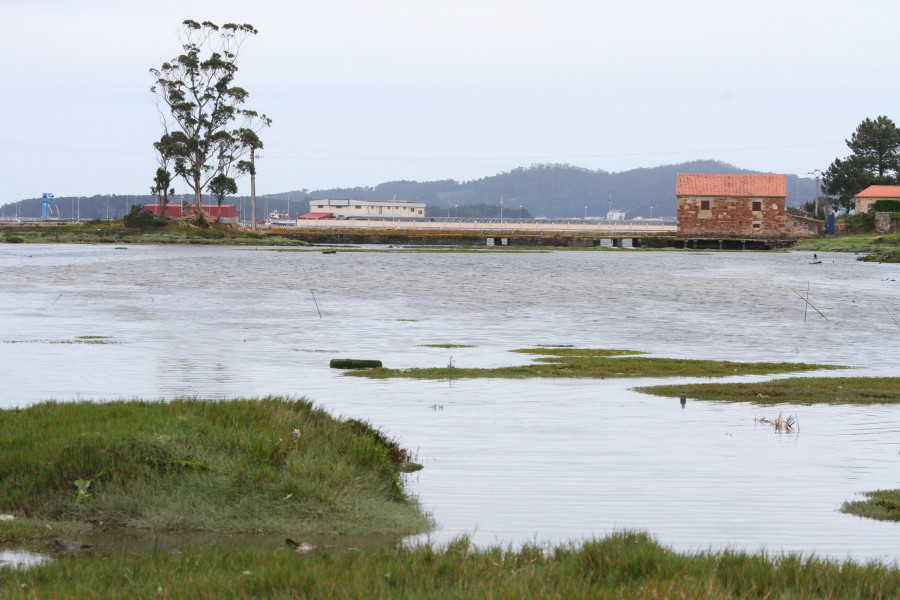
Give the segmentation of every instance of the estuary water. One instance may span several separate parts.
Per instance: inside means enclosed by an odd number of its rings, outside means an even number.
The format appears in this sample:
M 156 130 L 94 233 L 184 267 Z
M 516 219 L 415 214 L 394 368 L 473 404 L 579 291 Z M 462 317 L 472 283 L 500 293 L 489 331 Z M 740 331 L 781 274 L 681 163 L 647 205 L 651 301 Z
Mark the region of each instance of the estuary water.
M 680 379 L 379 381 L 347 377 L 327 366 L 331 358 L 374 358 L 391 367 L 492 366 L 527 363 L 531 358 L 508 350 L 546 344 L 641 350 L 655 356 L 751 361 L 818 362 L 852 367 L 846 376 L 900 375 L 900 266 L 857 262 L 852 254 L 819 253 L 820 264 L 812 264 L 812 253 L 605 251 L 439 253 L 280 251 L 231 247 L 0 245 L 0 407 L 25 406 L 45 400 L 257 397 L 272 394 L 306 396 L 335 415 L 368 420 L 415 452 L 425 469 L 408 477 L 409 488 L 438 526 L 424 538 L 441 544 L 466 533 L 477 544 L 561 543 L 633 528 L 647 531 L 675 550 L 736 549 L 798 552 L 840 558 L 900 560 L 900 525 L 863 520 L 837 511 L 861 491 L 900 487 L 900 406 L 765 406 L 670 399 L 642 395 L 631 388 Z M 795 415 L 800 431 L 781 433 L 755 419 Z M 104 335 L 105 344 L 70 343 Z M 465 348 L 435 348 L 436 343 L 472 346 Z

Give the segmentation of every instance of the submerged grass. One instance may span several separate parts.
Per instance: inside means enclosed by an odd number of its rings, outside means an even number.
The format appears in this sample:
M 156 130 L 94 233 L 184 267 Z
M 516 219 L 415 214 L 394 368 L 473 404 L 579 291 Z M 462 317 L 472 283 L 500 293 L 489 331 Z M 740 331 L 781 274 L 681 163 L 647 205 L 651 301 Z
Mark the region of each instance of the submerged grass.
M 14 344 L 21 343 L 48 344 L 116 344 L 120 343 L 106 336 L 78 336 L 73 339 L 38 339 L 16 340 L 4 340 L 4 343 Z
M 9 527 L 40 523 L 92 523 L 155 529 L 311 533 L 405 533 L 425 530 L 428 522 L 404 491 L 397 467 L 409 457 L 397 444 L 364 422 L 336 420 L 304 399 L 269 398 L 227 401 L 176 400 L 171 402 L 51 403 L 0 411 L 0 508 L 16 517 L 15 521 L 0 521 L 0 537 L 9 536 Z
M 729 551 L 680 554 L 666 548 L 644 533 L 620 532 L 601 539 L 549 548 L 531 545 L 519 549 L 475 548 L 463 537 L 443 547 L 385 547 L 366 551 L 295 553 L 288 549 L 264 551 L 238 547 L 216 551 L 159 552 L 143 555 L 112 556 L 103 560 L 83 555 L 62 558 L 23 570 L 0 569 L 0 595 L 6 598 L 54 598 L 79 600 L 92 597 L 140 599 L 147 598 L 363 598 L 383 599 L 430 598 L 492 598 L 496 599 L 549 598 L 771 598 L 896 598 L 900 592 L 900 568 L 876 563 L 859 564 L 792 555 L 776 556 Z
M 345 373 L 345 375 L 378 379 L 398 378 L 431 379 L 498 378 L 516 379 L 538 377 L 549 378 L 618 378 L 684 376 L 707 377 L 750 374 L 767 374 L 841 368 L 835 366 L 799 363 L 749 363 L 724 361 L 656 358 L 638 356 L 643 353 L 630 350 L 541 347 L 515 350 L 513 352 L 542 355 L 533 364 L 492 368 L 477 368 L 445 367 L 397 369 L 381 368 Z
M 458 344 L 452 344 L 446 343 L 448 344 L 426 344 L 420 345 L 421 347 L 438 348 L 450 349 L 457 348 L 471 348 L 476 347 L 472 345 Z
M 814 377 L 810 378 L 792 378 L 754 383 L 713 383 L 666 385 L 634 388 L 639 392 L 659 396 L 678 397 L 683 393 L 693 400 L 709 400 L 733 402 L 753 402 L 759 404 L 881 404 L 900 403 L 900 377 L 873 378 L 867 377 Z

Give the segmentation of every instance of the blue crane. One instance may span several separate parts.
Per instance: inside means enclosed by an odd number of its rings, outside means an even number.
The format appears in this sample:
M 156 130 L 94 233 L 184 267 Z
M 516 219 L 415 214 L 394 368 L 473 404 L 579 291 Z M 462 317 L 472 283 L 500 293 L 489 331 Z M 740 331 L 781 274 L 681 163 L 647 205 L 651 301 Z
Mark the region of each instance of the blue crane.
M 51 208 L 55 208 L 57 219 L 59 216 L 59 211 L 57 203 L 52 193 L 43 193 L 42 200 L 42 208 L 41 215 L 42 219 L 46 219 L 48 216 L 48 212 L 52 213 L 52 210 L 47 210 Z

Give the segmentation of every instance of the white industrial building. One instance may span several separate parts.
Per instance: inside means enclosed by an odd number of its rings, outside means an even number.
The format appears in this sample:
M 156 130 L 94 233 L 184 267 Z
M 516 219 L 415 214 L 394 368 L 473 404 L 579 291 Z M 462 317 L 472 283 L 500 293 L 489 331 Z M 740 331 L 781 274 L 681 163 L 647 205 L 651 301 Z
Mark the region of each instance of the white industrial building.
M 335 218 L 424 218 L 426 203 L 393 200 L 389 201 L 358 200 L 350 199 L 326 199 L 324 200 L 310 200 L 310 213 L 316 214 L 329 213 Z

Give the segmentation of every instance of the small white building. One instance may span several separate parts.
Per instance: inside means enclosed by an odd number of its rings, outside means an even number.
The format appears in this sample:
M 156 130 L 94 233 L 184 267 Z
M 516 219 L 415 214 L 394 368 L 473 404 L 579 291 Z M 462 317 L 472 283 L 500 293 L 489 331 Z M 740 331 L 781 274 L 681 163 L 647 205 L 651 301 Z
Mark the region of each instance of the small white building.
M 310 213 L 329 213 L 336 218 L 424 218 L 426 203 L 393 200 L 389 201 L 380 201 L 345 199 L 326 199 L 324 200 L 310 200 Z
M 606 217 L 608 221 L 625 221 L 626 211 L 621 209 L 613 209 L 609 210 Z

